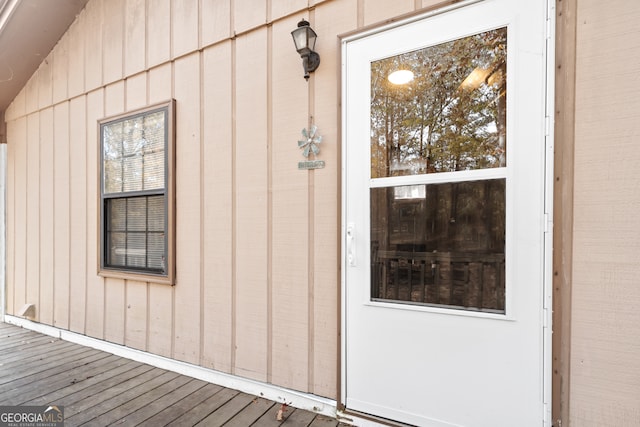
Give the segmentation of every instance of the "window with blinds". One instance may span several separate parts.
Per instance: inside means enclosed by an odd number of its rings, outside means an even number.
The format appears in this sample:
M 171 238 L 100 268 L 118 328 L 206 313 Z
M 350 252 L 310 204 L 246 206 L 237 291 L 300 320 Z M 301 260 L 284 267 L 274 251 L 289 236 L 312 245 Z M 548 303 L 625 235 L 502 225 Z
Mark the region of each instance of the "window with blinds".
M 101 179 L 101 271 L 113 271 L 148 274 L 169 277 L 172 264 L 169 259 L 172 252 L 172 217 L 170 209 L 172 205 L 172 185 L 168 180 L 173 148 L 173 102 L 126 115 L 102 121 L 100 125 Z

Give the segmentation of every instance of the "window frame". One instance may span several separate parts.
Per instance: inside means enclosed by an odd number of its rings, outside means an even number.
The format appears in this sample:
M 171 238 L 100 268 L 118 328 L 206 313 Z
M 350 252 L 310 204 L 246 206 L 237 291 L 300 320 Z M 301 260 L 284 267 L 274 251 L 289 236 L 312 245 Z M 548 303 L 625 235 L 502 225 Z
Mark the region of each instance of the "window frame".
M 98 229 L 97 272 L 99 276 L 172 285 L 175 285 L 175 211 L 175 116 L 175 99 L 104 118 L 98 121 L 98 159 L 99 163 L 98 172 Z M 107 226 L 106 207 L 106 201 L 114 197 L 105 197 L 104 184 L 104 151 L 103 128 L 110 123 L 127 120 L 162 110 L 166 111 L 165 134 L 165 186 L 163 192 L 154 190 L 149 193 L 137 191 L 120 193 L 125 198 L 129 198 L 159 194 L 165 194 L 165 228 L 166 238 L 165 273 L 160 273 L 123 267 L 107 266 L 106 235 Z

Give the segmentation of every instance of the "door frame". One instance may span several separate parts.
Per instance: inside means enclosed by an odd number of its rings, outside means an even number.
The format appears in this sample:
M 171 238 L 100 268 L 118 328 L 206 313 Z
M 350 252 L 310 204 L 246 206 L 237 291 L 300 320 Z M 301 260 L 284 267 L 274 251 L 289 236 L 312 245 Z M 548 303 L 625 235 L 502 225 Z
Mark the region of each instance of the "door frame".
M 346 323 L 347 315 L 346 296 L 347 246 L 346 242 L 347 228 L 346 206 L 347 184 L 347 170 L 346 166 L 347 152 L 345 107 L 347 103 L 345 62 L 346 54 L 346 47 L 349 42 L 415 22 L 489 0 L 448 0 L 433 6 L 404 15 L 392 22 L 386 21 L 382 24 L 373 24 L 362 29 L 339 35 L 340 43 L 340 106 L 341 176 L 340 277 L 340 294 L 339 355 L 337 413 L 339 417 L 359 420 L 363 426 L 370 425 L 368 421 L 381 421 L 388 425 L 389 421 L 375 416 L 350 409 L 346 405 L 346 356 L 347 342 Z M 542 319 L 543 327 L 543 382 L 544 426 L 552 427 L 552 359 L 553 279 L 553 243 L 554 159 L 555 57 L 556 31 L 556 0 L 538 0 L 544 2 L 546 11 L 545 84 L 545 126 L 544 133 L 545 143 L 544 188 L 544 255 Z

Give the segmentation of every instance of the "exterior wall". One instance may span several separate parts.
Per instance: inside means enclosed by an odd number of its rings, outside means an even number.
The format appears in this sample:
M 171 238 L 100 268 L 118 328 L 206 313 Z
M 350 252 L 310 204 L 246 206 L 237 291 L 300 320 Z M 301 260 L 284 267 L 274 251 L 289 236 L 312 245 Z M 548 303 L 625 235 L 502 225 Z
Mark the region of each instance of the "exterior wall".
M 573 2 L 576 12 L 575 129 L 573 201 L 571 316 L 569 399 L 570 426 L 640 426 L 640 356 L 640 288 L 637 281 L 640 276 L 640 216 L 640 198 L 637 175 L 640 153 L 638 142 L 640 135 L 640 90 L 636 83 L 640 68 L 640 2 L 617 0 L 612 2 L 582 1 Z
M 91 0 L 6 112 L 8 143 L 8 183 L 7 314 L 16 314 L 25 303 L 36 304 L 35 321 L 225 372 L 336 399 L 338 386 L 340 161 L 339 134 L 339 34 L 430 6 L 437 1 L 406 0 L 390 4 L 385 0 L 229 0 L 225 1 L 167 0 Z M 100 277 L 96 275 L 98 258 L 98 120 L 170 99 L 176 99 L 177 273 L 175 286 Z M 307 83 L 303 78 L 301 62 L 289 34 L 301 18 L 307 18 L 319 35 L 317 47 L 323 62 Z M 311 117 L 324 138 L 320 158 L 326 161 L 326 168 L 309 172 L 296 169 L 302 157 L 296 143 Z
M 25 303 L 34 303 L 39 322 L 210 368 L 336 399 L 338 377 L 340 164 L 339 151 L 339 35 L 433 5 L 438 1 L 336 0 L 252 1 L 92 0 L 7 110 L 7 314 L 16 314 Z M 640 329 L 637 244 L 640 227 L 636 178 L 640 152 L 635 143 L 639 133 L 636 76 L 640 70 L 640 4 L 624 0 L 608 2 L 558 0 L 559 24 L 557 46 L 561 60 L 557 76 L 555 258 L 556 276 L 554 342 L 559 377 L 554 378 L 554 417 L 574 425 L 640 425 L 637 397 L 640 393 Z M 98 243 L 98 119 L 171 99 L 177 100 L 177 286 L 97 277 Z M 317 31 L 322 64 L 307 83 L 289 33 L 304 16 Z M 296 142 L 311 116 L 324 138 L 321 155 L 327 168 L 309 172 L 296 170 L 301 158 Z

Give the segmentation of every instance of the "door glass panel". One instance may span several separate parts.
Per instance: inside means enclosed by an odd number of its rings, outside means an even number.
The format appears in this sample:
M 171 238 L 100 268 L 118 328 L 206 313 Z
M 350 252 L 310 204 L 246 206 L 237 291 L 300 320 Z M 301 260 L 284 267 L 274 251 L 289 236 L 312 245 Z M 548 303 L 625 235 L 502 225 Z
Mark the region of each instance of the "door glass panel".
M 504 313 L 505 302 L 505 178 L 465 182 L 380 188 L 371 188 L 371 299 L 426 305 L 442 305 L 454 308 Z
M 506 166 L 506 62 L 507 28 L 501 28 L 371 62 L 371 178 L 377 178 L 502 167 Z

